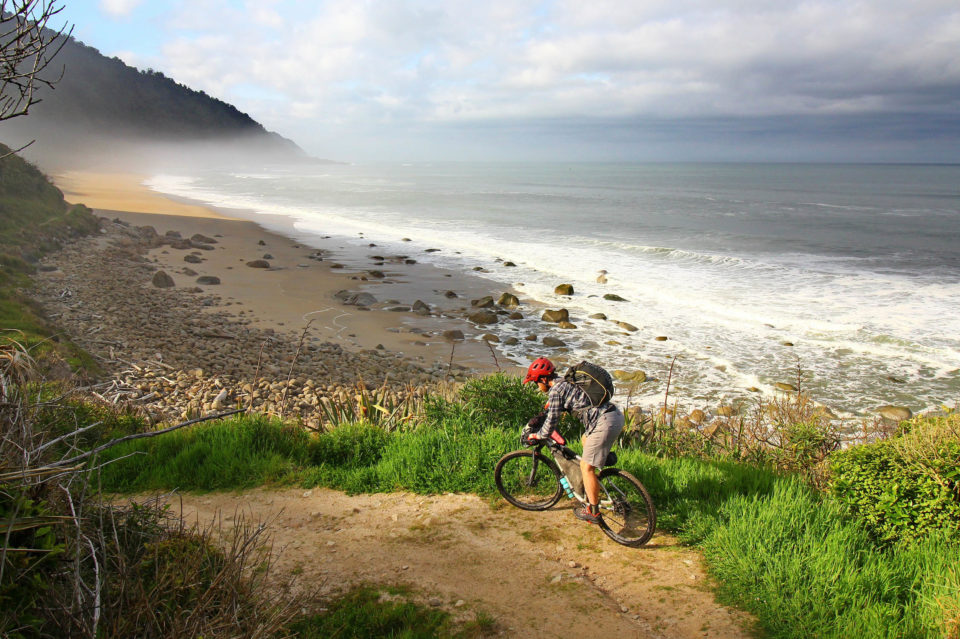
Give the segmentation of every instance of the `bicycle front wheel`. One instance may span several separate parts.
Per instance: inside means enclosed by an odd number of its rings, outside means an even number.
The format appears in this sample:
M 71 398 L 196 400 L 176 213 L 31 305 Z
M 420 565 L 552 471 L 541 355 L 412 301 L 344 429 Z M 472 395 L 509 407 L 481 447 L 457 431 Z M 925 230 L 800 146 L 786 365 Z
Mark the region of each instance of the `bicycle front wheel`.
M 539 511 L 548 509 L 557 503 L 564 493 L 560 482 L 561 472 L 552 460 L 538 452 L 530 450 L 521 450 L 509 453 L 500 459 L 495 468 L 494 477 L 498 491 L 509 503 L 524 510 Z
M 602 530 L 614 541 L 627 546 L 636 547 L 645 544 L 654 534 L 656 523 L 656 514 L 652 500 L 646 488 L 631 474 L 617 468 L 609 468 L 601 471 L 599 477 L 601 488 L 601 501 L 600 506 L 602 518 L 599 524 Z

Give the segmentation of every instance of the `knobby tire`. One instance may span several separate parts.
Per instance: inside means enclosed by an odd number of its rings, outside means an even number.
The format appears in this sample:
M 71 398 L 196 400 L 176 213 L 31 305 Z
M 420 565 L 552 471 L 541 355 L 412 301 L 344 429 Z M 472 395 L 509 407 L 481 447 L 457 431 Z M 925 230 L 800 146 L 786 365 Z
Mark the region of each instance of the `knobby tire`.
M 648 542 L 653 535 L 656 527 L 656 514 L 653 502 L 646 488 L 631 473 L 615 468 L 608 468 L 600 471 L 599 478 L 601 485 L 601 512 L 602 518 L 599 525 L 605 534 L 618 543 L 632 547 L 640 546 Z
M 524 510 L 535 511 L 547 510 L 556 504 L 564 494 L 560 482 L 561 472 L 552 460 L 538 452 L 531 450 L 521 450 L 508 453 L 499 460 L 495 468 L 494 477 L 498 491 L 509 503 Z M 531 484 L 531 472 L 534 467 L 536 461 L 536 473 Z

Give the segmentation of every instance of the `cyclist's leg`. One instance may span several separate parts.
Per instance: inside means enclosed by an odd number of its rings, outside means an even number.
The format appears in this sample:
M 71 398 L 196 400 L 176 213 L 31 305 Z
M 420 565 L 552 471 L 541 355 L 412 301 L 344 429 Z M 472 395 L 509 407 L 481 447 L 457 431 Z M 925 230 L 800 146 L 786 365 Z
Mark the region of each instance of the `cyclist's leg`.
M 601 414 L 598 418 L 598 422 L 588 435 L 583 436 L 583 453 L 580 464 L 586 496 L 590 504 L 597 505 L 599 501 L 600 485 L 595 473 L 596 469 L 603 466 L 624 425 L 624 415 L 617 409 Z

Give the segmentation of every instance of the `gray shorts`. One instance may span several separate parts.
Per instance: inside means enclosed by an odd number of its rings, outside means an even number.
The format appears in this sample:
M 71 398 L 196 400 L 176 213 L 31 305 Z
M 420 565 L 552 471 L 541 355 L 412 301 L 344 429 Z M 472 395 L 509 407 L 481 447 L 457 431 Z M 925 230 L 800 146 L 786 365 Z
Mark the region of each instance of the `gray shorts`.
M 599 468 L 603 466 L 606 459 L 624 426 L 624 414 L 618 409 L 614 409 L 597 416 L 596 420 L 583 436 L 583 450 L 582 459 L 592 466 Z

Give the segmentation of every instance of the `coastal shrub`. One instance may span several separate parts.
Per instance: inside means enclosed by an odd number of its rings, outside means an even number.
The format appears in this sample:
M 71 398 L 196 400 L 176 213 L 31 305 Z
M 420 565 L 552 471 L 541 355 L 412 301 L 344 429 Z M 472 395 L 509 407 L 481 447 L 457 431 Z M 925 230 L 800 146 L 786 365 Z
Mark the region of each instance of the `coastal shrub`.
M 460 392 L 460 397 L 473 420 L 475 428 L 484 429 L 493 427 L 519 430 L 529 419 L 544 409 L 545 397 L 531 384 L 523 384 L 520 377 L 497 373 L 492 375 L 474 378 L 466 382 Z
M 13 329 L 20 332 L 17 339 L 32 350 L 36 359 L 55 353 L 54 364 L 64 359 L 74 368 L 95 367 L 92 358 L 50 326 L 35 302 L 16 289 L 27 284 L 27 275 L 35 271 L 34 262 L 46 253 L 58 248 L 64 239 L 94 233 L 98 227 L 97 217 L 84 205 L 68 207 L 61 194 L 40 171 L 0 144 L 0 175 L 0 330 Z
M 309 442 L 309 461 L 316 466 L 326 464 L 344 468 L 352 468 L 368 466 L 376 463 L 381 457 L 383 449 L 391 438 L 391 434 L 383 429 L 366 422 L 358 422 L 350 424 L 343 424 L 325 433 L 319 434 Z
M 864 527 L 846 517 L 844 506 L 829 498 L 824 499 L 797 479 L 780 479 L 770 495 L 733 497 L 724 504 L 715 525 L 701 544 L 722 599 L 751 611 L 771 637 L 936 637 L 945 631 L 951 604 L 956 611 L 956 576 L 951 574 L 960 561 L 960 546 L 941 536 L 928 539 L 919 545 L 878 548 Z
M 913 541 L 940 530 L 955 534 L 960 528 L 960 415 L 912 419 L 897 437 L 871 444 L 856 446 L 836 454 L 832 458 L 830 492 L 865 523 L 874 536 L 884 544 L 900 540 Z

